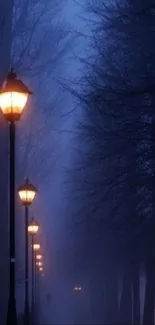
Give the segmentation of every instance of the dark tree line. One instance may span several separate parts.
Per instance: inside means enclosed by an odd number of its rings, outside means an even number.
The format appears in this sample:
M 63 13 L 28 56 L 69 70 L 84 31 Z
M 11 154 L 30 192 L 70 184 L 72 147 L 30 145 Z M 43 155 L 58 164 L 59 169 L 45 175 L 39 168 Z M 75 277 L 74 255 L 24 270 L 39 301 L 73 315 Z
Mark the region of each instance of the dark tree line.
M 93 285 L 98 288 L 96 294 L 92 294 L 92 310 L 94 306 L 94 321 L 95 323 L 96 300 L 100 306 L 101 323 L 110 324 L 154 324 L 155 276 L 155 203 L 154 177 L 155 171 L 155 55 L 155 1 L 147 0 L 105 1 L 101 0 L 97 1 L 90 0 L 87 6 L 87 11 L 90 15 L 89 22 L 91 26 L 90 49 L 91 56 L 86 60 L 84 75 L 81 81 L 81 91 L 77 95 L 83 107 L 83 116 L 80 125 L 80 132 L 79 143 L 83 143 L 84 150 L 80 151 L 80 161 L 75 180 L 80 209 L 79 213 L 78 222 L 83 231 L 80 240 L 82 266 L 90 277 L 90 287 L 94 290 Z M 143 307 L 140 291 L 142 278 L 146 281 L 144 303 Z M 77 222 L 74 230 L 77 232 Z M 97 278 L 101 280 L 97 285 Z

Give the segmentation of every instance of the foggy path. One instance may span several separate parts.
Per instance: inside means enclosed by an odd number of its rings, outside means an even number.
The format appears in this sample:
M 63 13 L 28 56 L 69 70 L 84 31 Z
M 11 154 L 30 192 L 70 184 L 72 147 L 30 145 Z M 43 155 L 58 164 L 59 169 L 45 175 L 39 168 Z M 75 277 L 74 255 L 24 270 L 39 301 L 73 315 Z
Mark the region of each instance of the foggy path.
M 90 324 L 155 325 L 155 1 L 147 0 L 0 0 L 0 170 L 0 303 L 0 324 L 6 324 L 6 317 L 11 317 L 7 325 L 26 325 L 35 322 L 39 325 L 86 325 Z M 27 176 L 30 182 L 23 183 Z M 13 68 L 15 73 L 7 74 Z M 29 305 L 32 312 L 29 316 Z M 33 301 L 35 312 L 33 316 Z

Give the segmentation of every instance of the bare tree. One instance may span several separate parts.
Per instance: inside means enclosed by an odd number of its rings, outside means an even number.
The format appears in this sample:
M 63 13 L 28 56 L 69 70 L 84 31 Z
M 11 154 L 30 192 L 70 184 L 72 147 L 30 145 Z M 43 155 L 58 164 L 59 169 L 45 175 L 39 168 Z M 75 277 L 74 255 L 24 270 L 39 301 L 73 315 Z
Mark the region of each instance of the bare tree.
M 14 7 L 12 41 L 12 57 L 11 64 L 17 72 L 18 76 L 26 83 L 33 92 L 33 96 L 24 112 L 20 122 L 17 126 L 17 183 L 23 182 L 23 179 L 28 176 L 39 188 L 47 176 L 50 177 L 51 173 L 51 168 L 56 160 L 54 152 L 54 136 L 56 119 L 58 115 L 57 111 L 61 109 L 60 105 L 63 98 L 56 83 L 57 76 L 62 73 L 62 65 L 65 60 L 66 51 L 68 50 L 71 39 L 69 28 L 63 18 L 62 14 L 65 1 L 53 0 L 55 1 L 41 0 L 15 0 Z M 23 285 L 21 270 L 21 266 L 24 262 L 23 249 L 23 218 L 19 217 L 17 221 L 17 227 L 22 230 L 18 233 L 17 243 L 21 243 L 17 247 L 17 280 L 19 291 Z M 18 209 L 18 215 L 22 215 L 23 211 Z
M 154 260 L 153 256 L 154 238 L 151 228 L 154 229 L 154 192 L 153 188 L 154 162 L 154 72 L 154 14 L 155 10 L 153 1 L 138 1 L 136 4 L 132 1 L 121 2 L 115 1 L 109 3 L 102 1 L 89 1 L 89 10 L 92 29 L 92 36 L 90 40 L 93 50 L 85 63 L 85 75 L 81 82 L 81 92 L 72 91 L 78 98 L 84 107 L 83 120 L 80 125 L 80 149 L 78 149 L 76 158 L 79 164 L 78 173 L 73 178 L 77 191 L 77 199 L 81 208 L 78 218 L 78 224 L 86 229 L 83 245 L 87 249 L 85 254 L 89 254 L 87 248 L 94 250 L 96 232 L 101 239 L 96 246 L 96 256 L 99 245 L 108 246 L 108 251 L 104 253 L 106 264 L 110 266 L 107 270 L 119 266 L 119 277 L 121 271 L 123 285 L 121 301 L 118 305 L 118 293 L 115 302 L 118 309 L 119 323 L 127 324 L 132 322 L 131 316 L 132 304 L 134 309 L 134 324 L 140 323 L 139 272 L 142 272 L 142 265 L 147 268 L 146 277 L 148 277 L 146 293 L 146 302 L 144 310 L 144 324 L 152 322 L 154 298 L 153 290 L 150 285 L 154 281 L 151 270 L 154 270 L 154 261 L 151 269 L 150 264 Z M 111 291 L 111 278 L 108 273 L 108 284 Z M 112 306 L 111 299 L 106 301 L 108 306 Z M 98 255 L 99 260 L 103 253 L 102 249 Z M 117 319 L 116 313 L 114 318 L 111 322 Z M 88 240 L 88 247 L 84 244 Z M 148 29 L 150 36 L 148 41 Z M 81 150 L 81 138 L 83 145 Z M 134 298 L 132 302 L 131 293 Z M 89 230 L 89 237 L 86 231 Z M 84 262 L 88 263 L 85 257 Z
M 16 0 L 14 7 L 13 34 L 12 57 L 12 65 L 23 79 L 27 82 L 34 92 L 34 96 L 27 111 L 26 110 L 22 120 L 19 126 L 20 144 L 20 167 L 22 164 L 22 173 L 31 174 L 37 169 L 37 174 L 47 175 L 49 166 L 52 162 L 50 156 L 52 156 L 51 143 L 49 146 L 47 139 L 50 139 L 53 124 L 56 111 L 60 109 L 60 105 L 63 95 L 60 95 L 60 91 L 55 83 L 58 76 L 62 71 L 62 63 L 65 59 L 65 55 L 71 40 L 71 34 L 67 25 L 62 17 L 61 13 L 63 9 L 64 2 L 59 0 L 49 1 L 44 1 L 28 0 L 22 1 Z M 48 159 L 44 159 L 45 155 Z

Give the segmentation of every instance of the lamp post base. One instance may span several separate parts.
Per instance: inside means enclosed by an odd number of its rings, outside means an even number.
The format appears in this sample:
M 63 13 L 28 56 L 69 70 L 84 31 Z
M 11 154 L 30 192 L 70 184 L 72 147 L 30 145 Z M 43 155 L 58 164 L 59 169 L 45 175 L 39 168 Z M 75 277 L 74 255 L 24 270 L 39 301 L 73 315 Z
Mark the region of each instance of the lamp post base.
M 15 298 L 9 298 L 8 306 L 7 317 L 6 325 L 18 325 L 17 317 L 16 306 L 16 302 Z

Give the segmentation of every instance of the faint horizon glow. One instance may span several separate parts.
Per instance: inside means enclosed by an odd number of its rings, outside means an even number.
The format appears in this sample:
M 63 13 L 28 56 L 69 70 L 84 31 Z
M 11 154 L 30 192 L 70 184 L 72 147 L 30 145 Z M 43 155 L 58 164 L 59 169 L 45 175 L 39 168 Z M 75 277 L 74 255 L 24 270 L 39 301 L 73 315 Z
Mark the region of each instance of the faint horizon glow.
M 82 289 L 82 287 L 80 286 L 76 286 L 72 289 L 74 289 L 74 291 L 81 291 Z

